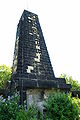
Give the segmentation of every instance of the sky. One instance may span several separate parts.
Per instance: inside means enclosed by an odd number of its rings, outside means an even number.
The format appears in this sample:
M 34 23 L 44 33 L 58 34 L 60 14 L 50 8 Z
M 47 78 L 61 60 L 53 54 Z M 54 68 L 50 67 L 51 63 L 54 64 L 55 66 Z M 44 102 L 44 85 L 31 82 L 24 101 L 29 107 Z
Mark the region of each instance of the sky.
M 24 9 L 32 12 L 37 14 L 39 18 L 40 23 L 43 33 L 51 61 L 56 78 L 57 77 L 58 77 L 63 73 L 73 77 L 73 79 L 75 79 L 80 82 L 80 0 L 3 0 L 1 1 L 0 2 L 0 64 L 5 64 L 8 66 L 12 66 L 13 60 L 14 47 L 15 43 L 16 35 L 17 23 L 18 25 L 19 20 Z

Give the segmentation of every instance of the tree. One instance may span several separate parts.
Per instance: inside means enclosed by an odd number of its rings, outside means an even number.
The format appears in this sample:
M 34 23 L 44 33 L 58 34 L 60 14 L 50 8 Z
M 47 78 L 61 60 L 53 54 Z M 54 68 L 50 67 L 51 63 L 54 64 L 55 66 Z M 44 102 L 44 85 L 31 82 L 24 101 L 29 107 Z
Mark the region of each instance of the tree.
M 61 78 L 65 78 L 66 82 L 66 83 L 71 84 L 72 87 L 71 90 L 80 90 L 80 85 L 77 80 L 75 80 L 71 77 L 73 76 L 68 76 L 65 74 L 61 74 L 60 78 L 61 76 Z
M 11 68 L 5 65 L 0 65 L 0 89 L 4 89 L 5 88 L 8 81 L 9 81 L 11 76 L 12 70 Z

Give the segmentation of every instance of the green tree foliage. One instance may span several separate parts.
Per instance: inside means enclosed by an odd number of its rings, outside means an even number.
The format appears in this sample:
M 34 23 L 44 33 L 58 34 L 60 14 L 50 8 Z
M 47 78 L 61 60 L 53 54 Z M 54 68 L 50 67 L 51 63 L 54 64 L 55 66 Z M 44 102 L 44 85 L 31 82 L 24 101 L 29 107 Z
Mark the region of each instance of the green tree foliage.
M 80 112 L 79 107 L 77 100 L 76 99 L 72 99 L 70 96 L 70 95 L 64 93 L 58 92 L 56 93 L 52 92 L 48 99 L 48 100 L 45 101 L 44 105 L 46 109 L 46 118 L 44 119 L 49 120 L 79 120 L 79 110 Z
M 75 90 L 80 90 L 80 85 L 77 80 L 75 80 L 71 77 L 73 76 L 68 76 L 65 74 L 61 74 L 60 78 L 61 76 L 61 78 L 65 78 L 66 82 L 66 83 L 71 84 L 72 88 L 70 89 Z
M 12 69 L 5 65 L 0 65 L 0 89 L 4 89 L 6 85 L 6 83 L 10 80 Z

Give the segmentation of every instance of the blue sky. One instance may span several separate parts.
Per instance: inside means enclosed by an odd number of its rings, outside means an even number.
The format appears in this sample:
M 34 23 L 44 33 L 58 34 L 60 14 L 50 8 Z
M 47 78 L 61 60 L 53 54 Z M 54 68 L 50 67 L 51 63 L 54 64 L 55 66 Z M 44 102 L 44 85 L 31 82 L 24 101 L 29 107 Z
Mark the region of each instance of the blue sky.
M 80 83 L 80 0 L 36 0 L 6 0 L 8 1 L 3 0 L 1 1 L 0 2 L 0 64 L 5 64 L 11 66 L 12 66 L 12 64 L 14 49 L 16 34 L 17 25 L 19 21 L 21 15 L 24 9 L 28 10 L 37 14 L 38 14 L 39 19 L 43 33 L 48 50 L 55 75 L 57 77 L 61 75 L 59 74 L 66 73 L 67 75 L 71 75 L 74 79 L 77 79 Z

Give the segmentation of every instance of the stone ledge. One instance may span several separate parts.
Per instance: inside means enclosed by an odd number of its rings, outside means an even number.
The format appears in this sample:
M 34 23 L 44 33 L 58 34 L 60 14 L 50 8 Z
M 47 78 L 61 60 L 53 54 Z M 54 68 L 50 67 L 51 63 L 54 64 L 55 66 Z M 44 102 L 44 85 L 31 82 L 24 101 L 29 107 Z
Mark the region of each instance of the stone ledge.
M 17 88 L 18 90 L 22 89 L 26 90 L 32 88 L 41 88 L 45 89 L 56 88 L 61 89 L 70 90 L 71 89 L 71 85 L 69 84 L 67 84 L 63 82 L 61 83 L 62 82 L 59 83 L 54 81 L 56 80 L 42 80 L 44 81 L 35 79 L 31 80 L 30 78 L 30 80 L 24 79 L 20 79 L 16 81 L 17 85 Z M 61 80 L 61 79 L 60 78 L 60 80 Z

